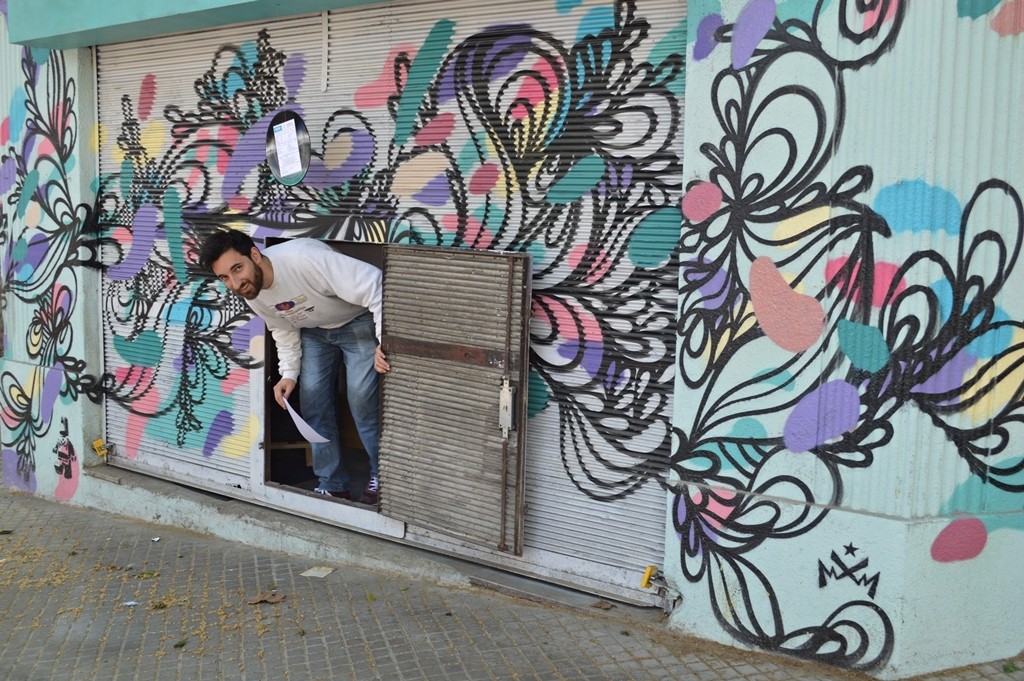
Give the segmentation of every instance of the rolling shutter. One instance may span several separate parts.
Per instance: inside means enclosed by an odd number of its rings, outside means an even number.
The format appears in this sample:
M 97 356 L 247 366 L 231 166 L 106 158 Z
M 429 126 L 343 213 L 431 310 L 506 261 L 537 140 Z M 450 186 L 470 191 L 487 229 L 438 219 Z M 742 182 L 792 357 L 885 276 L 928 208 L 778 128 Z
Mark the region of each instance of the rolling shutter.
M 392 368 L 383 378 L 381 451 L 382 513 L 474 543 L 517 554 L 522 552 L 523 527 L 527 328 L 530 287 L 528 255 L 392 246 L 384 251 L 384 349 Z

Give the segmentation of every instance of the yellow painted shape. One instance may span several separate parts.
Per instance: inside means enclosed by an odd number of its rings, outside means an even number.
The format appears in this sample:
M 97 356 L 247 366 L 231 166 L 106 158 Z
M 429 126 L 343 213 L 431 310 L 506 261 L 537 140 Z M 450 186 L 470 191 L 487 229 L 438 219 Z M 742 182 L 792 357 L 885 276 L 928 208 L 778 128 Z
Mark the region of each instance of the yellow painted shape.
M 88 148 L 94 152 L 99 152 L 100 149 L 101 139 L 105 137 L 104 131 L 104 127 L 102 123 L 96 123 L 92 128 L 88 137 Z
M 225 437 L 221 444 L 222 453 L 231 458 L 242 458 L 248 456 L 255 446 L 260 433 L 259 426 L 259 421 L 254 414 L 250 414 L 244 427 L 236 434 Z
M 161 119 L 153 119 L 143 127 L 141 135 L 141 146 L 152 155 L 158 155 L 154 153 L 161 149 L 167 132 L 166 127 Z
M 334 170 L 338 168 L 348 159 L 351 154 L 353 143 L 352 136 L 341 134 L 328 143 L 324 155 L 324 164 L 327 169 Z
M 445 155 L 439 152 L 429 152 L 419 156 L 402 166 L 396 174 L 393 186 L 395 195 L 402 198 L 411 198 L 426 187 L 429 182 L 439 175 L 444 173 L 448 166 L 448 160 Z
M 779 223 L 774 230 L 773 239 L 779 241 L 794 237 L 816 226 L 824 223 L 829 219 L 831 208 L 826 205 L 798 214 Z M 782 247 L 787 249 L 795 247 L 799 242 L 795 241 Z
M 997 380 L 995 387 L 987 394 L 980 398 L 978 402 L 969 408 L 966 413 L 974 425 L 979 425 L 990 420 L 1013 399 L 1016 392 L 1024 382 L 1024 332 L 1016 329 L 1010 345 L 1014 350 L 991 364 L 980 362 L 965 376 L 964 384 L 978 380 L 974 387 L 965 393 L 962 399 L 968 401 Z M 1000 375 L 1015 363 L 1021 364 L 1004 376 Z M 982 367 L 987 367 L 982 374 L 977 371 Z

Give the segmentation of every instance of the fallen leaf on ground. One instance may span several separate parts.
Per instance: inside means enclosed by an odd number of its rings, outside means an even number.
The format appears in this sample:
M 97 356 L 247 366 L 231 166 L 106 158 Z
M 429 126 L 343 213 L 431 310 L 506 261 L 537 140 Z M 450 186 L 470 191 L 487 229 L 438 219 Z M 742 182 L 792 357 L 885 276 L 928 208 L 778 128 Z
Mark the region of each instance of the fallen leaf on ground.
M 276 594 L 268 592 L 261 592 L 247 601 L 248 604 L 271 603 L 279 603 L 286 599 L 285 595 Z
M 593 603 L 591 607 L 593 607 L 604 610 L 609 610 L 615 607 L 614 604 L 602 599 L 601 599 Z

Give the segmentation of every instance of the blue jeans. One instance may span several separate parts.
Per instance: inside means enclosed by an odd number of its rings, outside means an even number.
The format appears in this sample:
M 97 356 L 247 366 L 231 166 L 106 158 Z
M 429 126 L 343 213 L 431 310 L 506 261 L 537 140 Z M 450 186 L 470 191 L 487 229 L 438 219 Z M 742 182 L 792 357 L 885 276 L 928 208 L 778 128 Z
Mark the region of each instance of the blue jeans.
M 342 327 L 330 329 L 320 328 L 305 328 L 300 331 L 302 352 L 299 381 L 299 392 L 302 417 L 329 442 L 312 444 L 313 469 L 321 487 L 331 491 L 347 491 L 350 478 L 342 460 L 335 408 L 339 363 L 344 362 L 346 374 L 346 394 L 358 433 L 369 458 L 371 476 L 378 476 L 379 422 L 379 377 L 373 366 L 377 342 L 373 315 L 367 311 Z

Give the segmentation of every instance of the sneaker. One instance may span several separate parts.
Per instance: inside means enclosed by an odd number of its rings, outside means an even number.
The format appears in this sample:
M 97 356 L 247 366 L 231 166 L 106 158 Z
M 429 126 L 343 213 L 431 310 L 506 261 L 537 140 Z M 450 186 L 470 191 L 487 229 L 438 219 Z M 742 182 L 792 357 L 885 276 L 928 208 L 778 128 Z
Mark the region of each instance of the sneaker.
M 351 499 L 350 493 L 347 491 L 332 491 L 322 487 L 318 487 L 313 490 L 313 493 L 339 499 L 347 500 Z
M 371 476 L 359 500 L 361 503 L 371 505 L 377 505 L 379 500 L 379 480 L 377 476 Z

